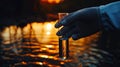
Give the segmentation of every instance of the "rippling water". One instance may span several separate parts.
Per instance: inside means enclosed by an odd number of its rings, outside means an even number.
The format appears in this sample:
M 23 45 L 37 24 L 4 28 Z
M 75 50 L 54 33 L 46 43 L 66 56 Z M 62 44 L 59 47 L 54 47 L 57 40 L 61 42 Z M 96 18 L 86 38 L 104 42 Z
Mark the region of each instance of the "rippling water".
M 67 64 L 71 63 L 75 63 L 78 62 L 78 59 L 76 59 L 76 55 L 82 54 L 82 53 L 90 47 L 91 46 L 87 45 L 95 40 L 96 40 L 97 36 L 98 35 L 94 35 L 86 38 L 79 39 L 81 40 L 73 41 L 71 38 L 69 42 L 69 47 L 70 55 L 68 59 L 64 60 L 63 60 L 59 58 L 59 54 L 58 37 L 56 35 L 57 29 L 54 28 L 54 23 L 55 25 L 56 21 L 52 21 L 50 22 L 46 22 L 42 23 L 34 22 L 30 24 L 28 24 L 23 28 L 22 28 L 15 26 L 6 27 L 1 33 L 1 40 L 2 38 L 1 47 L 2 67 L 70 67 L 69 65 L 67 66 Z M 70 66 L 72 67 L 72 65 Z

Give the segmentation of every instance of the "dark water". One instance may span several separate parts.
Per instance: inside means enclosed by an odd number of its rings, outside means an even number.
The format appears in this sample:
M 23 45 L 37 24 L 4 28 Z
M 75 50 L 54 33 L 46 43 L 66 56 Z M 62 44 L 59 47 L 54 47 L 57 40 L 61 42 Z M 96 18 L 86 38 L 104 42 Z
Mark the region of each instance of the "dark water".
M 83 38 L 79 40 L 75 41 L 74 42 L 71 38 L 69 41 L 69 58 L 64 60 L 59 58 L 59 54 L 58 37 L 56 35 L 57 29 L 54 28 L 55 21 L 51 22 L 41 23 L 36 23 L 36 22 L 29 24 L 23 28 L 21 28 L 14 26 L 6 27 L 1 33 L 1 61 L 2 61 L 0 65 L 2 66 L 0 67 L 73 67 L 75 66 L 71 63 L 75 63 L 74 64 L 78 63 L 78 59 L 77 56 L 80 55 L 86 51 L 86 50 L 91 47 L 88 44 L 97 39 L 97 35 L 92 36 L 87 38 Z M 78 66 L 81 67 L 83 66 Z

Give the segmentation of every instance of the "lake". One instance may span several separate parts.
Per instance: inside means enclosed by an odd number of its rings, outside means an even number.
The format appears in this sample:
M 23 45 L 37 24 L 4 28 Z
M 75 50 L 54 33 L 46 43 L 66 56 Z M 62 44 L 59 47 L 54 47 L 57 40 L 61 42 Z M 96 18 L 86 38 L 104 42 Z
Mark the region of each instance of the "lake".
M 99 34 L 95 34 L 85 38 L 82 38 L 78 40 L 73 41 L 71 37 L 69 40 L 69 57 L 66 59 L 61 59 L 59 56 L 59 49 L 58 40 L 58 36 L 56 36 L 56 31 L 57 33 L 58 29 L 55 29 L 54 26 L 56 22 L 57 21 L 49 21 L 47 22 L 35 22 L 29 23 L 25 26 L 21 28 L 22 27 L 13 26 L 5 27 L 3 31 L 1 33 L 0 31 L 1 37 L 1 49 L 2 67 L 74 67 L 75 65 L 81 67 L 83 67 L 82 66 L 79 60 L 78 61 L 78 57 L 84 53 L 84 52 L 89 51 L 89 48 L 91 48 L 91 45 L 93 46 L 96 46 L 96 44 L 93 44 L 97 41 L 98 35 Z

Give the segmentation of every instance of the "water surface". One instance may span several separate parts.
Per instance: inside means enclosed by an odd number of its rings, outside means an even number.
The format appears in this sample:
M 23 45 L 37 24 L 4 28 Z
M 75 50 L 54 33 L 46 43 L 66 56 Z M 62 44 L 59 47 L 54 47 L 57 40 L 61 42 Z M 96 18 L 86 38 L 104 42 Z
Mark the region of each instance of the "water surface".
M 68 67 L 73 66 L 69 64 L 72 63 L 76 63 L 78 62 L 77 55 L 79 55 L 83 53 L 90 47 L 88 44 L 97 39 L 97 35 L 95 35 L 85 38 L 80 39 L 76 41 L 73 41 L 70 37 L 69 44 L 69 55 L 70 55 L 68 59 L 64 60 L 63 60 L 59 58 L 59 54 L 58 37 L 57 38 L 56 33 L 58 30 L 54 28 L 54 23 L 55 25 L 56 21 L 52 21 L 50 22 L 45 22 L 43 23 L 39 22 L 35 22 L 28 24 L 24 27 L 23 28 L 15 26 L 11 26 L 7 27 L 0 33 L 1 35 L 1 40 L 2 38 L 1 45 L 1 51 L 2 63 L 2 67 Z

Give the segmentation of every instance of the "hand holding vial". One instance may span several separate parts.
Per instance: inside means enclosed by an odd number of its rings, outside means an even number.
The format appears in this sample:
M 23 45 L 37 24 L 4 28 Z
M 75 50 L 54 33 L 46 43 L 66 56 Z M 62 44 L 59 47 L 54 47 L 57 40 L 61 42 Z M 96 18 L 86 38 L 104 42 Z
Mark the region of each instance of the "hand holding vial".
M 69 42 L 68 38 L 65 38 L 61 36 L 59 36 L 59 57 L 62 59 L 67 59 L 69 56 Z M 61 18 L 63 18 L 69 14 L 67 13 L 58 13 L 58 15 L 59 21 L 63 19 Z M 59 27 L 59 29 L 60 29 L 60 28 Z

